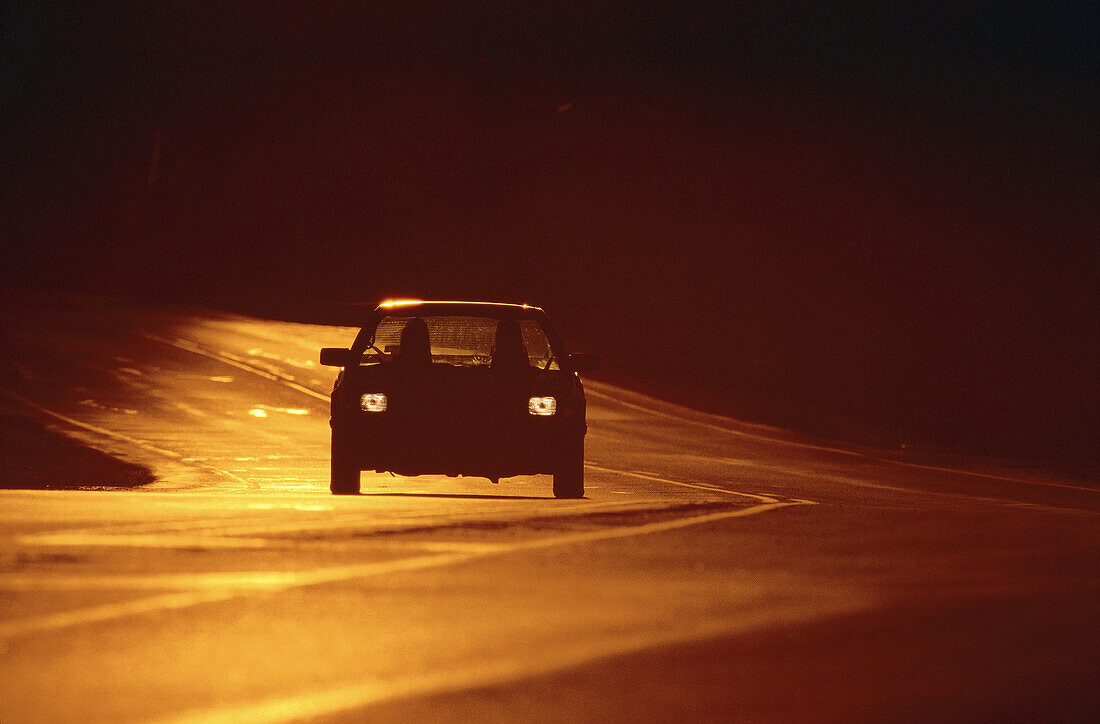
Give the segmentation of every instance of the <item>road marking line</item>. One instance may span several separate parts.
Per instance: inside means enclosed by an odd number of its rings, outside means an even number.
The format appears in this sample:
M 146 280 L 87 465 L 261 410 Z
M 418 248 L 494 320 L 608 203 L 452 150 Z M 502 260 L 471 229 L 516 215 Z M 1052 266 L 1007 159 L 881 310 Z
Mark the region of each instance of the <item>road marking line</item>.
M 843 449 L 788 440 L 780 438 L 737 430 L 720 425 L 684 417 L 623 400 L 613 395 L 588 388 L 586 394 L 605 399 L 622 406 L 685 423 L 691 424 L 741 437 L 805 449 L 831 452 L 856 457 L 867 457 L 861 453 Z
M 330 395 L 322 393 L 302 385 L 282 375 L 265 370 L 250 364 L 235 356 L 228 353 L 210 350 L 189 340 L 179 338 L 172 340 L 144 331 L 142 336 L 157 342 L 212 359 L 243 370 L 264 378 L 284 385 L 302 393 L 327 403 L 330 399 Z
M 869 458 L 889 464 L 917 469 L 952 473 L 988 479 L 1049 487 L 1060 488 L 1084 492 L 1100 493 L 1100 489 L 1071 485 L 1049 481 L 1035 480 L 962 470 L 953 468 L 893 460 L 886 458 Z
M 736 436 L 800 448 L 834 453 L 848 456 L 864 458 L 871 461 L 898 466 L 988 479 L 1059 488 L 1092 493 L 1100 493 L 1100 489 L 1041 480 L 1002 475 L 895 460 L 888 458 L 836 447 L 799 442 L 755 433 L 750 433 L 648 407 L 623 400 L 611 394 L 594 390 L 588 387 L 585 394 L 608 400 L 613 403 L 653 415 L 726 433 Z M 722 417 L 709 413 L 698 413 L 715 417 Z M 734 424 L 739 421 L 729 418 Z
M 586 466 L 600 471 L 651 480 L 713 492 L 717 492 L 753 498 L 763 503 L 778 503 L 777 499 L 766 496 L 735 491 L 711 485 L 673 480 L 642 471 L 624 471 L 587 462 Z
M 413 548 L 442 553 L 467 552 L 480 552 L 494 553 L 498 551 L 500 544 L 457 541 L 391 541 L 386 543 L 390 546 L 403 549 Z
M 295 574 L 281 571 L 229 571 L 221 572 L 157 574 L 136 576 L 125 574 L 55 576 L 49 577 L 32 575 L 7 575 L 2 584 L 3 590 L 24 591 L 40 590 L 45 591 L 80 590 L 172 590 L 185 591 L 216 590 L 240 592 L 254 590 L 270 591 L 294 586 Z
M 756 464 L 751 467 L 790 476 L 818 481 L 827 481 L 863 489 L 898 492 L 911 496 L 915 495 L 980 502 L 1000 506 L 1008 506 L 1022 505 L 1019 501 L 1008 498 L 997 498 L 966 493 L 897 486 L 876 482 L 869 478 L 864 480 L 838 475 L 801 470 L 786 466 Z M 1027 503 L 1023 505 L 1029 505 L 1049 510 L 1096 514 L 1096 511 L 1079 508 Z M 1006 491 L 1004 495 L 1011 495 L 1010 491 Z M 787 500 L 797 500 L 792 497 Z
M 180 454 L 123 434 L 80 421 L 48 409 L 17 393 L 0 385 L 0 392 L 28 406 L 45 415 L 71 425 L 105 437 L 121 441 L 161 456 L 166 457 L 178 463 L 224 476 L 244 485 L 250 489 L 260 489 L 259 484 L 240 477 L 232 473 L 202 463 L 198 463 L 187 459 Z
M 147 533 L 143 534 L 125 534 L 70 532 L 24 535 L 17 540 L 23 546 L 93 547 L 128 547 L 181 549 L 206 548 L 261 548 L 270 547 L 270 543 L 267 539 L 214 535 L 209 536 L 197 535 Z M 4 588 L 4 581 L 0 581 L 0 589 Z
M 178 609 L 213 601 L 225 601 L 237 597 L 340 582 L 360 578 L 410 572 L 461 564 L 494 556 L 585 543 L 591 543 L 671 531 L 708 523 L 754 515 L 801 503 L 777 502 L 664 521 L 568 534 L 520 542 L 502 543 L 498 547 L 445 554 L 417 556 L 397 560 L 346 565 L 297 572 L 263 571 L 204 574 L 170 574 L 142 579 L 132 579 L 125 576 L 71 577 L 71 583 L 85 582 L 101 584 L 105 587 L 134 588 L 136 583 L 142 588 L 186 587 L 192 590 L 184 592 L 0 623 L 0 639 L 83 624 L 106 621 L 133 615 L 150 613 L 165 609 Z M 5 576 L 5 586 L 16 583 L 34 583 Z M 53 582 L 59 587 L 69 581 L 58 579 Z
M 221 590 L 205 590 L 172 593 L 123 602 L 49 614 L 28 619 L 0 622 L 0 640 L 80 625 L 109 621 L 130 616 L 187 608 L 204 603 L 211 603 L 229 600 L 237 595 L 235 591 Z
M 659 476 L 643 471 L 631 471 L 626 474 L 641 478 L 648 479 L 678 485 L 742 496 L 749 497 L 764 503 L 771 503 L 780 502 L 776 499 L 768 496 L 753 494 L 730 490 L 714 485 L 694 483 L 688 483 Z

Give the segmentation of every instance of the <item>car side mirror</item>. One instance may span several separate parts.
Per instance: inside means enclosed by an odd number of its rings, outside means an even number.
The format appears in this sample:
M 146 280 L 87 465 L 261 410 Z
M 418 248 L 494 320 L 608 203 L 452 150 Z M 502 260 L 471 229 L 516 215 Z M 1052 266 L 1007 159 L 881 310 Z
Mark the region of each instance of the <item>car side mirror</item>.
M 350 366 L 352 359 L 352 354 L 350 349 L 340 348 L 322 348 L 320 352 L 320 364 L 324 366 L 345 367 Z
M 601 361 L 599 355 L 588 353 L 575 353 L 569 355 L 571 365 L 576 372 L 581 373 L 588 373 L 600 370 Z

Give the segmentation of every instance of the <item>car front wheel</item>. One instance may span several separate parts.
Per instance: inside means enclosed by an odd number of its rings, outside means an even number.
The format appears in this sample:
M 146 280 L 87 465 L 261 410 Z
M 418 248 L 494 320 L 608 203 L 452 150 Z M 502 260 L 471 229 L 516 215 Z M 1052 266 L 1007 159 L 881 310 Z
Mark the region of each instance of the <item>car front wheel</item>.
M 352 459 L 348 449 L 348 445 L 343 436 L 334 428 L 332 433 L 330 491 L 337 495 L 354 495 L 360 492 L 360 471 L 358 466 Z
M 584 442 L 583 437 L 567 446 L 553 475 L 553 490 L 555 498 L 581 498 L 584 494 Z

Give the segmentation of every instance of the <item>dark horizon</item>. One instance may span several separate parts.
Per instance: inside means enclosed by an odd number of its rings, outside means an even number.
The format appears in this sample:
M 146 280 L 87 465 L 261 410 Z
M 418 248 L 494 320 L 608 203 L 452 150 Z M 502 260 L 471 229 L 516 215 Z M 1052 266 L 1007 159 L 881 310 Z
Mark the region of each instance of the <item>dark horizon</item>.
M 210 12 L 161 5 L 106 12 L 34 5 L 9 10 L 3 196 L 5 285 L 33 290 L 102 294 L 294 316 L 307 306 L 396 296 L 486 298 L 536 303 L 551 310 L 574 343 L 606 354 L 618 379 L 710 409 L 840 437 L 873 433 L 885 445 L 925 441 L 955 449 L 1028 458 L 1044 464 L 1092 461 L 1098 397 L 1095 377 L 1098 177 L 1097 10 L 1090 6 L 899 5 L 890 12 L 827 11 L 794 4 L 688 5 L 598 3 L 581 7 L 500 11 L 492 4 L 407 10 L 396 4 L 367 11 L 348 5 L 272 10 L 258 3 Z

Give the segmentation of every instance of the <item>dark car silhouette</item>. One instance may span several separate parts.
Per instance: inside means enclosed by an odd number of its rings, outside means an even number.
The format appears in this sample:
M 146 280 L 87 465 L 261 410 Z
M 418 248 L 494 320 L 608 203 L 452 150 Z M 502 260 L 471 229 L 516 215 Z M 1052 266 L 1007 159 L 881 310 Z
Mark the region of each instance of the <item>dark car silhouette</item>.
M 320 364 L 342 367 L 331 396 L 331 491 L 335 494 L 358 494 L 361 469 L 408 475 L 435 474 L 485 476 L 495 482 L 512 475 L 552 473 L 554 496 L 573 499 L 584 495 L 583 451 L 586 428 L 586 400 L 578 373 L 596 370 L 600 360 L 593 354 L 568 354 L 542 309 L 525 305 L 480 302 L 406 301 L 379 304 L 348 349 L 322 348 Z

